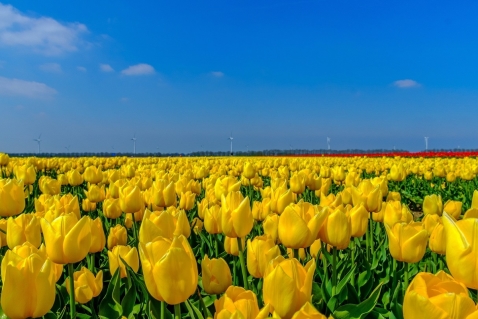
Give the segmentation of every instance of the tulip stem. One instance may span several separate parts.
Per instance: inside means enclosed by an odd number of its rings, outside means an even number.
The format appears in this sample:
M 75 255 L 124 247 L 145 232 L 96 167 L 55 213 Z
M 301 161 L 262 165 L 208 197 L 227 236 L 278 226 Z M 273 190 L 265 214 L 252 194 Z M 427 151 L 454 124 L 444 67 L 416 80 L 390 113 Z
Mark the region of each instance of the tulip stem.
M 136 248 L 138 245 L 137 234 L 136 223 L 134 213 L 132 213 L 132 221 L 133 235 L 134 241 Z
M 218 240 L 217 235 L 212 235 L 214 241 L 214 245 L 215 253 L 216 258 L 219 258 L 218 247 Z
M 404 296 L 409 284 L 409 263 L 405 262 L 404 269 L 405 269 L 404 274 L 404 291 L 403 289 Z
M 369 239 L 370 241 L 369 245 L 370 249 L 370 254 L 373 255 L 373 246 L 374 248 L 373 241 L 373 224 L 372 213 L 370 213 L 369 224 L 370 235 Z
M 334 245 L 333 250 L 333 268 L 332 287 L 332 296 L 334 296 L 336 291 L 337 281 L 337 249 Z
M 70 287 L 70 317 L 71 319 L 75 319 L 76 317 L 76 309 L 75 298 L 74 279 L 74 273 L 73 264 L 69 263 L 68 266 L 69 283 Z
M 351 244 L 351 255 L 352 267 L 354 267 L 355 263 L 355 251 L 356 249 L 354 240 L 352 240 L 350 246 Z M 352 273 L 351 280 L 351 285 L 354 286 L 355 282 L 355 275 L 356 274 Z M 355 239 L 354 237 L 353 239 Z
M 175 306 L 174 304 L 174 313 L 175 311 L 174 319 L 180 319 L 181 317 L 181 311 L 180 304 L 176 304 Z
M 94 307 L 94 302 L 92 298 L 89 303 L 90 308 L 92 316 L 93 319 L 97 319 L 98 318 Z
M 293 249 L 293 255 L 295 259 L 299 260 L 299 249 Z
M 327 267 L 328 269 L 327 260 L 325 254 L 326 254 L 327 244 L 323 243 L 321 243 L 322 257 L 322 261 L 324 274 L 325 278 L 329 279 L 328 278 L 328 272 Z
M 161 316 L 160 319 L 164 319 L 165 317 L 165 309 L 166 305 L 164 301 L 161 301 L 160 316 Z
M 238 248 L 239 252 L 239 256 L 241 267 L 243 279 L 244 288 L 249 291 L 247 277 L 246 266 L 244 256 L 244 250 L 242 246 L 242 240 L 241 238 L 237 238 Z

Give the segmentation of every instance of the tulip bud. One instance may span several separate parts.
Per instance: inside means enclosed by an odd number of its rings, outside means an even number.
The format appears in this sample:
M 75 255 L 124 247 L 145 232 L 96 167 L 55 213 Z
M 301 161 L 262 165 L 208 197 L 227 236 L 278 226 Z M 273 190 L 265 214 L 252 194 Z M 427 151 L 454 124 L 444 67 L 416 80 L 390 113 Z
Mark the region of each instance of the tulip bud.
M 104 216 L 108 218 L 113 219 L 119 218 L 122 214 L 122 212 L 119 199 L 112 198 L 108 198 L 104 200 L 103 205 L 103 212 Z
M 263 223 L 262 224 L 264 231 L 264 233 L 268 236 L 276 243 L 278 243 L 279 235 L 278 236 L 279 216 L 276 214 L 269 214 L 265 219 Z
M 290 180 L 290 189 L 293 193 L 298 194 L 302 194 L 305 190 L 305 181 L 303 177 L 298 174 L 296 174 L 292 176 Z
M 83 182 L 83 176 L 76 170 L 72 170 L 67 173 L 68 181 L 68 183 L 72 186 L 78 186 L 82 184 Z
M 226 197 L 222 195 L 222 217 L 221 224 L 223 233 L 229 237 L 240 237 L 242 238 L 249 234 L 253 226 L 253 219 L 249 199 L 248 197 L 244 198 L 240 192 L 230 192 Z
M 91 245 L 89 251 L 89 253 L 96 253 L 102 251 L 105 246 L 106 242 L 106 239 L 105 234 L 103 229 L 103 225 L 101 220 L 99 217 L 93 220 L 92 220 L 90 224 L 91 228 Z
M 365 208 L 361 203 L 360 205 L 353 208 L 346 214 L 350 216 L 351 226 L 351 236 L 354 237 L 362 237 L 366 232 L 368 227 L 369 215 L 368 211 Z
M 34 215 L 30 214 L 22 214 L 15 218 L 11 217 L 8 219 L 7 226 L 7 233 L 6 237 L 9 248 L 12 249 L 16 246 L 21 245 L 26 242 L 31 243 L 34 247 L 38 248 L 41 244 L 41 231 L 40 222 Z
M 436 214 L 440 216 L 442 215 L 443 208 L 441 196 L 440 195 L 432 194 L 433 195 L 429 195 L 425 196 L 423 203 L 423 211 L 425 215 L 430 214 Z
M 225 293 L 220 299 L 214 301 L 216 312 L 215 318 L 220 319 L 227 318 L 256 319 L 259 313 L 259 309 L 256 295 L 251 290 L 246 290 L 242 287 L 230 286 Z
M 247 267 L 248 271 L 253 277 L 258 278 L 263 278 L 267 264 L 273 259 L 281 254 L 279 248 L 269 236 L 264 235 L 262 236 L 256 236 L 251 242 L 250 238 L 247 242 Z
M 395 260 L 410 263 L 415 263 L 421 260 L 425 254 L 428 236 L 425 229 L 418 230 L 411 225 L 401 222 L 397 222 L 391 227 L 385 222 L 385 226 L 389 240 L 389 247 L 390 253 Z
M 429 246 L 430 250 L 438 254 L 445 255 L 446 253 L 446 239 L 444 227 L 442 223 L 440 221 L 435 227 L 432 231 L 429 240 Z
M 254 167 L 250 162 L 246 162 L 244 165 L 243 174 L 244 177 L 248 179 L 251 179 L 255 176 L 256 172 L 255 168 Z
M 111 275 L 115 275 L 114 274 L 119 267 L 120 271 L 120 277 L 123 278 L 127 277 L 126 267 L 121 259 L 123 259 L 130 268 L 136 273 L 139 269 L 139 263 L 138 252 L 136 247 L 125 246 L 121 245 L 117 245 L 110 251 L 108 251 L 109 266 Z
M 83 174 L 84 180 L 89 183 L 93 184 L 97 184 L 103 181 L 103 173 L 101 169 L 93 166 L 90 166 L 86 168 Z
M 461 215 L 462 209 L 462 203 L 463 202 L 450 200 L 446 202 L 444 206 L 444 211 L 445 211 L 450 215 L 454 217 L 455 219 L 459 219 Z
M 21 166 L 15 166 L 14 169 L 14 173 L 16 178 L 23 181 L 24 185 L 32 185 L 36 180 L 36 172 L 34 167 L 30 165 L 25 165 Z
M 96 203 L 94 203 L 90 202 L 86 197 L 82 202 L 82 210 L 86 212 L 91 212 L 96 210 Z
M 195 202 L 196 194 L 191 192 L 192 191 L 188 191 L 185 193 L 181 193 L 181 196 L 179 206 L 182 209 L 187 210 L 191 210 L 194 206 Z
M 127 231 L 125 227 L 119 224 L 115 226 L 110 228 L 110 229 L 107 240 L 107 244 L 108 250 L 112 250 L 115 246 L 119 245 L 124 246 L 127 244 Z
M 232 238 L 225 236 L 224 248 L 227 253 L 234 256 L 238 256 L 239 255 L 238 242 L 238 238 Z M 245 247 L 245 238 L 241 238 L 242 247 Z
M 103 286 L 103 273 L 101 269 L 97 274 L 95 278 L 94 274 L 91 271 L 84 267 L 80 271 L 76 271 L 73 275 L 74 279 L 74 287 L 75 301 L 79 303 L 84 304 L 90 301 L 93 297 L 97 297 L 101 293 Z M 71 294 L 71 287 L 67 283 L 66 288 L 69 294 Z M 66 283 L 69 279 L 67 278 Z
M 347 248 L 350 242 L 351 232 L 351 228 L 350 217 L 346 215 L 342 208 L 338 207 L 332 211 L 332 210 L 326 207 L 322 212 L 325 213 L 326 217 L 320 230 L 319 235 L 321 241 L 335 247 L 340 250 Z
M 327 317 L 319 312 L 308 300 L 302 307 L 302 308 L 293 315 L 292 319 L 303 319 L 307 318 L 320 319 L 327 319 Z
M 128 214 L 136 213 L 144 209 L 144 202 L 139 187 L 126 185 L 120 189 L 119 194 L 120 192 L 120 206 L 122 211 Z
M 0 179 L 0 217 L 6 217 L 15 216 L 19 214 L 24 210 L 25 206 L 24 184 L 22 180 L 10 179 Z
M 215 259 L 209 259 L 206 254 L 201 264 L 202 274 L 202 281 L 204 289 L 208 294 L 221 294 L 226 291 L 227 288 L 232 285 L 232 278 L 231 273 L 229 267 L 223 258 Z

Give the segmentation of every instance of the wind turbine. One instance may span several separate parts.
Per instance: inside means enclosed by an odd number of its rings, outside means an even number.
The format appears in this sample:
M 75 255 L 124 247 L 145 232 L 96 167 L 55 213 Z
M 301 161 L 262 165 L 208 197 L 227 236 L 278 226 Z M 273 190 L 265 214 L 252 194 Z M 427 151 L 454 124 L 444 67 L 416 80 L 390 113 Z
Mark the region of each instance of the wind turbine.
M 425 141 L 425 150 L 427 153 L 428 147 L 428 141 L 429 137 L 424 137 Z
M 134 136 L 131 140 L 133 141 L 134 150 L 134 154 L 136 154 L 136 142 L 137 138 L 135 137 L 135 133 Z
M 233 155 L 233 153 L 232 142 L 233 142 L 232 131 L 231 134 L 229 138 L 228 138 L 230 141 L 230 155 Z
M 32 139 L 38 143 L 38 154 L 40 154 L 40 149 L 41 139 L 41 135 L 43 134 L 40 134 L 38 138 L 34 139 Z
M 65 147 L 65 148 L 69 154 L 70 146 L 70 145 L 66 146 Z
M 331 141 L 330 137 L 327 137 L 327 145 L 329 152 L 330 150 L 330 141 Z

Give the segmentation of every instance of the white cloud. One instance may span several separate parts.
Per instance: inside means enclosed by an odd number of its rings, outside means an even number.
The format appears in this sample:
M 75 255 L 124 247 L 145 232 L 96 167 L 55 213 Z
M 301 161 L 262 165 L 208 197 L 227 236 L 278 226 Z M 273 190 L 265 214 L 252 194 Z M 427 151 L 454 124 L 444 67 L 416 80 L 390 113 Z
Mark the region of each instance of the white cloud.
M 114 72 L 114 69 L 108 64 L 100 64 L 100 70 L 104 72 Z
M 141 75 L 154 74 L 155 72 L 154 68 L 150 65 L 141 63 L 136 65 L 130 66 L 128 68 L 121 71 L 122 74 L 125 75 L 131 76 L 132 75 Z
M 77 66 L 77 70 L 83 72 L 87 72 L 87 69 L 85 67 L 81 66 Z
M 413 80 L 409 79 L 405 79 L 403 80 L 398 80 L 393 83 L 393 85 L 399 88 L 410 88 L 419 87 L 422 85 L 417 82 Z
M 17 79 L 11 79 L 0 76 L 0 95 L 13 95 L 31 97 L 29 98 L 47 97 L 51 96 L 57 93 L 57 91 L 43 83 L 38 82 L 21 80 Z
M 123 103 L 127 103 L 129 100 L 129 98 L 125 97 L 123 97 L 119 100 Z
M 214 71 L 210 72 L 211 75 L 217 78 L 220 78 L 224 76 L 224 73 L 219 71 Z
M 34 52 L 40 53 L 46 55 L 59 55 L 66 52 L 70 52 L 78 50 L 78 46 L 81 41 L 80 36 L 88 31 L 86 25 L 79 23 L 61 23 L 49 17 L 29 17 L 16 9 L 10 5 L 4 5 L 0 3 L 0 44 L 7 46 L 20 46 L 32 48 Z
M 40 70 L 51 73 L 62 73 L 62 70 L 60 64 L 56 63 L 46 63 L 39 66 Z

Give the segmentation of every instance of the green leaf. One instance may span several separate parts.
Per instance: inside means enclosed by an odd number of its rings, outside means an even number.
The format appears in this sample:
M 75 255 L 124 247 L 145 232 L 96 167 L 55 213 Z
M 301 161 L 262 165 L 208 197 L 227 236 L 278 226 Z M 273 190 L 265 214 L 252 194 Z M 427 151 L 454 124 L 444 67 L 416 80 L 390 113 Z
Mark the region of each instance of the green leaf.
M 186 300 L 184 303 L 184 304 L 186 307 L 191 318 L 200 319 L 204 319 L 203 315 L 201 313 L 193 304 L 188 301 L 190 300 Z
M 370 296 L 370 297 L 365 300 L 361 303 L 357 305 L 358 304 L 350 304 L 344 305 L 338 308 L 334 313 L 334 317 L 338 319 L 359 319 L 363 318 L 374 309 L 377 304 L 380 295 L 382 284 L 379 284 L 375 289 Z
M 120 287 L 121 283 L 120 278 L 120 267 L 118 267 L 110 281 L 107 291 L 102 301 L 101 301 L 98 314 L 107 318 L 120 318 L 123 311 L 120 302 Z

